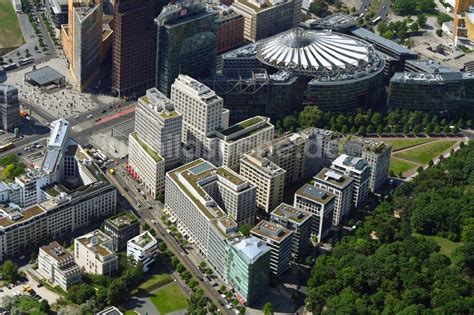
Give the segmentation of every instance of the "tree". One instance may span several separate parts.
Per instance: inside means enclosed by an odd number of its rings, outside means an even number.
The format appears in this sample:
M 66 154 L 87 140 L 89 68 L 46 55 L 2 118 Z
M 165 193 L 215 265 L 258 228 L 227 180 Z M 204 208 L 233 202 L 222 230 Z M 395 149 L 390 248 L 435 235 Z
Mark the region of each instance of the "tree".
M 299 124 L 302 129 L 305 129 L 309 127 L 319 127 L 322 120 L 323 114 L 321 110 L 316 106 L 306 106 L 299 116 Z
M 437 18 L 437 22 L 440 27 L 441 25 L 442 27 L 443 23 L 448 22 L 452 20 L 452 17 L 449 15 L 445 13 L 440 13 Z
M 417 22 L 413 22 L 410 26 L 410 31 L 413 33 L 417 33 L 419 30 L 419 26 Z
M 472 119 L 471 121 L 470 119 L 466 121 L 466 126 L 467 128 L 471 128 L 473 126 Z
M 381 135 L 382 133 L 383 135 L 384 130 L 383 126 L 381 124 L 379 125 L 378 125 L 376 130 L 377 134 Z
M 293 132 L 296 130 L 298 123 L 297 119 L 295 116 L 291 115 L 287 116 L 286 116 L 283 121 L 283 127 L 287 130 L 291 132 Z
M 383 117 L 382 117 L 381 113 L 380 113 L 377 112 L 373 114 L 371 118 L 371 123 L 376 126 L 380 125 L 383 121 Z
M 46 299 L 42 299 L 40 303 L 40 306 L 39 307 L 41 312 L 42 312 L 46 314 L 48 314 L 50 311 L 50 306 L 47 300 Z
M 240 226 L 239 231 L 246 237 L 250 236 L 250 231 L 252 228 L 253 227 L 249 224 L 244 224 Z
M 416 0 L 417 10 L 424 13 L 431 12 L 434 10 L 435 6 L 435 4 L 433 0 Z
M 427 18 L 424 14 L 421 14 L 417 15 L 417 22 L 420 28 L 425 28 L 426 26 Z
M 453 134 L 459 134 L 460 130 L 457 124 L 455 125 L 454 126 L 453 131 L 452 129 Z
M 262 311 L 264 315 L 273 315 L 273 307 L 271 303 L 269 302 L 268 302 L 263 306 Z
M 391 30 L 389 30 L 385 32 L 381 35 L 385 38 L 391 40 L 393 39 L 395 35 L 394 34 Z
M 358 134 L 363 135 L 367 134 L 366 133 L 366 127 L 364 126 L 360 126 L 358 130 Z
M 425 133 L 428 134 L 432 134 L 434 130 L 433 124 L 432 123 L 428 123 L 425 128 Z
M 120 277 L 112 282 L 108 288 L 107 301 L 109 305 L 111 305 L 120 304 L 122 300 L 126 298 L 129 295 L 125 281 L 123 281 Z
M 371 134 L 375 132 L 375 128 L 371 123 L 367 128 L 367 133 Z
M 442 37 L 443 32 L 442 29 L 436 29 L 436 34 L 438 37 Z
M 310 7 L 310 11 L 314 14 L 318 16 L 322 16 L 323 15 L 327 12 L 328 6 L 325 0 L 314 0 Z
M 410 15 L 414 13 L 416 9 L 417 5 L 416 1 L 410 0 L 395 0 L 393 7 L 394 12 L 399 15 Z
M 68 290 L 68 294 L 69 298 L 73 303 L 78 304 L 82 304 L 84 303 L 91 298 L 95 296 L 95 289 L 91 285 L 84 283 L 76 285 L 75 285 Z
M 10 260 L 6 260 L 3 264 L 1 269 L 3 278 L 7 283 L 11 283 L 17 280 L 18 276 L 18 265 L 14 263 L 14 262 Z
M 403 127 L 403 132 L 405 135 L 409 133 L 410 131 L 410 126 L 407 124 L 406 123 Z
M 450 127 L 448 126 L 450 125 L 445 125 L 443 129 L 443 132 L 446 134 L 450 133 L 451 131 Z
M 189 296 L 188 301 L 187 314 L 198 315 L 206 315 L 207 313 L 207 299 L 204 295 L 202 289 L 197 289 Z
M 438 125 L 436 125 L 434 129 L 434 133 L 436 134 L 440 134 L 441 132 L 441 127 Z

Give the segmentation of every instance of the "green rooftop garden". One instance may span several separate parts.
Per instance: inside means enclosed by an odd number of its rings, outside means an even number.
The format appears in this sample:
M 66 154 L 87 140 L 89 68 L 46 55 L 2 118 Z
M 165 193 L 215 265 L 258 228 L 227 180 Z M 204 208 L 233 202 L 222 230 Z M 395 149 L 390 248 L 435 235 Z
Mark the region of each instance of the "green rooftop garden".
M 132 135 L 133 137 L 145 151 L 148 155 L 149 155 L 157 162 L 161 161 L 162 159 L 160 155 L 154 150 L 147 145 L 144 141 L 142 141 L 136 133 L 133 133 Z
M 225 136 L 227 136 L 235 133 L 250 127 L 254 125 L 264 121 L 262 118 L 257 116 L 243 121 L 234 125 L 229 127 L 229 128 L 222 130 L 221 133 Z
M 161 112 L 161 116 L 166 119 L 168 119 L 173 118 L 178 116 L 178 114 L 174 109 L 173 111 L 167 112 L 163 111 Z
M 227 169 L 223 167 L 219 167 L 216 171 L 217 174 L 224 177 L 236 185 L 239 185 L 244 183 L 244 181 L 240 178 L 236 176 L 231 172 Z

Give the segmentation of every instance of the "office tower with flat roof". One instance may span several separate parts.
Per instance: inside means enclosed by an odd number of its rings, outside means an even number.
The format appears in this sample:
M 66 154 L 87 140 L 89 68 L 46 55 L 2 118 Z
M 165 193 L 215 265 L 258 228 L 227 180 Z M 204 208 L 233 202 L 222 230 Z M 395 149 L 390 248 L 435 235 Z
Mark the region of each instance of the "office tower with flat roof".
M 232 245 L 229 252 L 229 283 L 235 290 L 238 296 L 247 304 L 251 305 L 264 293 L 267 288 L 269 280 L 270 253 L 271 251 L 269 247 L 259 239 L 254 237 L 250 237 L 242 240 Z
M 127 241 L 127 256 L 135 265 L 140 264 L 143 266 L 143 271 L 146 272 L 148 271 L 150 266 L 155 260 L 157 255 L 158 249 L 158 244 L 157 240 L 153 237 L 149 231 L 146 231 Z
M 19 127 L 20 118 L 19 114 L 20 108 L 18 97 L 18 89 L 11 85 L 0 84 L 0 100 L 1 122 L 1 128 L 10 132 L 13 132 L 15 128 Z
M 285 176 L 286 171 L 281 168 L 267 159 L 260 156 L 254 151 L 243 156 L 240 160 L 240 175 L 251 183 L 256 186 L 257 191 L 256 193 L 257 207 L 269 213 L 281 203 L 283 199 Z
M 155 20 L 157 27 L 157 32 L 156 87 L 162 92 L 169 96 L 172 84 L 179 74 L 186 74 L 198 79 L 208 77 L 214 76 L 216 70 L 217 52 L 217 38 L 218 14 L 201 3 L 182 3 L 166 5 L 160 14 Z
M 392 149 L 392 145 L 379 141 L 358 137 L 351 137 L 344 145 L 344 150 L 346 154 L 354 156 L 360 157 L 369 163 L 371 170 L 369 185 L 370 192 L 379 192 L 382 187 L 387 181 L 389 173 L 389 167 Z
M 131 211 L 127 211 L 118 214 L 112 217 L 106 219 L 104 223 L 104 233 L 112 238 L 113 246 L 113 250 L 117 252 L 125 251 L 127 247 L 127 241 L 132 238 L 136 236 L 140 233 L 140 224 L 137 217 Z
M 224 167 L 217 168 L 203 159 L 199 159 L 177 168 L 166 173 L 166 179 L 165 204 L 171 214 L 198 250 L 222 279 L 227 280 L 227 261 L 229 245 L 233 243 L 234 238 L 239 236 L 237 220 L 242 224 L 247 223 L 252 224 L 255 216 L 255 187 L 230 170 Z
M 159 155 L 165 160 L 165 170 L 169 170 L 176 167 L 180 162 L 181 139 L 182 123 L 182 115 L 176 111 L 173 102 L 155 88 L 147 89 L 146 95 L 139 98 L 136 109 L 135 120 L 135 131 L 140 137 L 144 141 L 149 144 L 152 149 L 156 150 Z
M 368 162 L 360 157 L 356 157 L 345 154 L 342 154 L 332 162 L 331 169 L 340 174 L 346 175 L 354 179 L 353 186 L 353 196 L 352 200 L 354 207 L 358 207 L 363 206 L 368 197 L 371 168 Z
M 293 242 L 292 237 L 292 232 L 282 226 L 275 223 L 264 220 L 261 220 L 255 227 L 251 229 L 251 235 L 262 240 L 271 250 L 270 257 L 270 273 L 276 277 L 282 276 L 289 266 L 292 250 L 292 246 Z
M 294 207 L 306 211 L 312 215 L 312 235 L 317 238 L 317 242 L 321 242 L 326 238 L 330 231 L 332 223 L 335 201 L 334 195 L 321 189 L 309 184 L 305 184 L 294 194 Z
M 222 129 L 223 100 L 215 92 L 205 85 L 187 75 L 179 75 L 176 79 L 171 88 L 171 100 L 174 104 L 177 111 L 182 114 L 183 118 L 181 142 L 192 151 L 187 159 L 192 160 L 195 158 L 203 157 L 208 160 L 213 160 L 215 155 L 216 145 L 216 139 L 212 138 L 216 130 Z
M 154 20 L 162 10 L 163 6 L 167 4 L 167 0 L 117 0 L 114 5 L 114 35 L 112 49 L 112 90 L 117 96 L 143 95 L 147 89 L 155 86 L 156 62 L 156 27 L 154 24 Z
M 217 40 L 218 38 L 217 51 L 219 55 L 223 53 L 244 45 L 245 44 L 244 35 L 244 18 L 242 15 L 238 14 L 231 8 L 223 4 L 218 4 L 211 7 L 219 13 L 218 19 Z
M 286 228 L 290 231 L 292 231 L 292 244 L 291 261 L 298 262 L 303 260 L 309 248 L 311 236 L 311 215 L 310 213 L 296 208 L 285 203 L 281 203 L 275 210 L 271 212 L 271 221 L 276 223 Z
M 96 230 L 74 239 L 74 256 L 76 264 L 80 266 L 86 273 L 101 275 L 106 275 L 110 276 L 115 274 L 118 270 L 118 257 L 112 248 L 112 239 L 101 231 L 100 230 Z
M 237 171 L 239 168 L 240 159 L 244 153 L 250 152 L 253 150 L 258 150 L 273 139 L 274 135 L 274 127 L 270 122 L 269 117 L 255 116 L 231 126 L 225 129 L 214 132 L 218 139 L 216 154 L 215 153 L 216 164 L 226 166 Z
M 244 36 L 246 40 L 253 42 L 263 39 L 298 26 L 301 20 L 301 0 L 235 0 L 231 6 L 235 11 L 245 17 L 244 32 Z
M 75 263 L 74 258 L 70 253 L 55 241 L 47 245 L 40 247 L 38 255 L 38 265 L 37 272 L 42 276 L 50 283 L 55 286 L 58 286 L 65 290 L 80 282 L 82 273 L 80 267 Z
M 314 186 L 333 194 L 335 197 L 334 213 L 333 215 L 332 224 L 336 226 L 347 221 L 352 206 L 353 184 L 354 180 L 350 177 L 336 172 L 327 168 L 323 168 L 314 178 Z
M 103 5 L 102 1 L 83 1 L 69 0 L 68 7 L 68 23 L 62 26 L 61 34 L 64 53 L 69 64 L 70 71 L 75 82 L 76 87 L 81 91 L 85 90 L 95 79 L 99 73 L 100 59 L 100 52 L 103 39 Z

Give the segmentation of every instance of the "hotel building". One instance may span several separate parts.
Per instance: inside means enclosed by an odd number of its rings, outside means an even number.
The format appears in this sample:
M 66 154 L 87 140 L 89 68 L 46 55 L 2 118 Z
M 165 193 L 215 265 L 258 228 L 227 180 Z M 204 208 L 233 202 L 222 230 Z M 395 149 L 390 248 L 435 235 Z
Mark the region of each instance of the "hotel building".
M 112 248 L 114 246 L 111 238 L 99 230 L 96 230 L 74 239 L 74 254 L 75 262 L 81 267 L 84 272 L 92 274 L 102 275 L 106 275 L 110 276 L 115 274 L 118 270 L 118 258 Z

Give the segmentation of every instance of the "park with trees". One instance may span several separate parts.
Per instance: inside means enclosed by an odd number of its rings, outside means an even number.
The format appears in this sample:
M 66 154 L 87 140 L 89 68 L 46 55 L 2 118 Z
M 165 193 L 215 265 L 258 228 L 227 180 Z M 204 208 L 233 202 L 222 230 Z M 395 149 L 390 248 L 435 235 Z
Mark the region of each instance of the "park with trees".
M 474 144 L 470 143 L 455 153 L 449 158 L 423 171 L 412 181 L 399 186 L 388 199 L 380 203 L 356 230 L 354 235 L 348 235 L 336 244 L 331 254 L 319 256 L 314 266 L 308 283 L 307 308 L 314 313 L 339 314 L 469 314 L 474 308 L 474 288 L 473 284 L 474 256 Z

